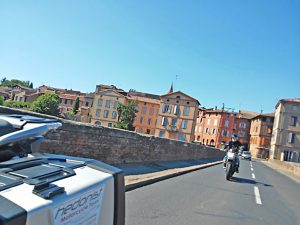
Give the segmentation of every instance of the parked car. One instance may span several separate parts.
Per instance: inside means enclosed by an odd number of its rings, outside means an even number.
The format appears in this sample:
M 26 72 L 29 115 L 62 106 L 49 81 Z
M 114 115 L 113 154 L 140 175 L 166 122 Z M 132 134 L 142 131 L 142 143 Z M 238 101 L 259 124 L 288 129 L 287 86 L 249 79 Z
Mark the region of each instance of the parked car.
M 242 155 L 243 151 L 247 151 L 246 147 L 244 146 L 240 146 L 239 149 L 239 153 L 238 153 L 240 157 Z
M 243 159 L 247 160 L 251 160 L 251 153 L 248 151 L 243 151 L 241 157 Z

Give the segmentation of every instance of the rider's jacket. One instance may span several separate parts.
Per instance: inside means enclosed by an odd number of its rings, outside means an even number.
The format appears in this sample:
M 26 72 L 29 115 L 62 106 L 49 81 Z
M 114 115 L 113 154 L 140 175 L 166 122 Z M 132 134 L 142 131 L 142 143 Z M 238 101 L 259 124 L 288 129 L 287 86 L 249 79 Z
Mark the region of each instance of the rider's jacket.
M 238 141 L 232 142 L 234 141 L 229 141 L 226 145 L 225 149 L 227 150 L 231 149 L 236 153 L 238 153 L 239 148 L 241 145 L 242 144 Z

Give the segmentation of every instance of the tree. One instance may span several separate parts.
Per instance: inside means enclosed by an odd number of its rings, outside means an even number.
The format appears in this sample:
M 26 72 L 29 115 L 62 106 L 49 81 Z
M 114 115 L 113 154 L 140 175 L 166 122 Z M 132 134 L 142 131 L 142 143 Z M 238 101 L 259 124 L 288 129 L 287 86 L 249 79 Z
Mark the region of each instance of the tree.
M 33 83 L 31 82 L 29 86 L 29 88 L 33 89 Z
M 31 88 L 30 87 L 32 83 L 32 88 L 33 86 L 32 82 L 28 81 L 23 81 L 16 79 L 9 80 L 5 77 L 3 78 L 2 78 L 0 82 L 0 86 L 11 87 L 13 87 L 15 85 L 19 85 L 27 87 Z
M 134 131 L 133 122 L 134 124 L 135 115 L 136 109 L 135 111 L 136 103 L 137 102 L 130 100 L 127 105 L 122 105 L 124 104 L 119 103 L 117 110 L 118 114 L 118 121 L 115 126 L 117 128 L 133 131 Z
M 0 96 L 0 105 L 3 105 L 4 101 L 4 100 L 3 96 Z
M 51 93 L 47 93 L 43 95 L 38 97 L 32 104 L 30 110 L 36 112 L 50 115 L 57 116 L 59 113 L 59 97 L 57 94 Z
M 77 111 L 78 111 L 80 102 L 79 101 L 79 97 L 77 97 L 75 101 L 75 103 L 72 110 L 73 114 L 76 115 Z

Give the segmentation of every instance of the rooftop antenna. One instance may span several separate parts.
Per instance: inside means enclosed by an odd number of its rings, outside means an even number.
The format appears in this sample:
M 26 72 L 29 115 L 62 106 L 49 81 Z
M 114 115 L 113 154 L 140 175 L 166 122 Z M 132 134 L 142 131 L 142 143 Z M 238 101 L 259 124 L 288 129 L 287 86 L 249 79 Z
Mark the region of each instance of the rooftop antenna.
M 263 113 L 262 104 L 261 107 L 260 113 L 262 114 Z
M 177 74 L 175 75 L 175 83 L 177 88 L 177 80 L 178 80 L 179 75 L 177 75 Z M 174 89 L 174 90 L 176 90 Z M 174 87 L 173 87 L 174 88 Z M 178 89 L 177 90 L 178 90 Z

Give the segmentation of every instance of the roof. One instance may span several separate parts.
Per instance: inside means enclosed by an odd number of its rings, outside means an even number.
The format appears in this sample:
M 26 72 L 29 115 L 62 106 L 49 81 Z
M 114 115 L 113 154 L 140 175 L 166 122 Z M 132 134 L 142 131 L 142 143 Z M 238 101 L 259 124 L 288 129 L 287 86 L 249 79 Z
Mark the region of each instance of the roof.
M 181 94 L 189 98 L 194 101 L 195 101 L 200 105 L 201 105 L 199 101 L 196 99 L 180 91 L 176 91 L 176 92 L 169 93 L 164 95 L 161 95 L 161 97 L 167 97 L 171 95 Z
M 124 97 L 128 97 L 128 96 L 127 92 L 122 92 L 112 89 L 106 89 L 108 90 L 104 90 L 96 93 L 99 94 L 97 95 L 102 94 L 108 92 L 113 92 L 119 95 L 123 95 Z
M 160 100 L 160 96 L 158 95 L 147 93 L 140 92 L 134 91 L 130 91 L 127 93 L 131 96 L 136 96 L 140 97 L 149 98 L 153 99 Z
M 160 100 L 156 99 L 149 98 L 145 97 L 135 96 L 130 96 L 130 99 L 142 102 L 145 102 L 155 104 L 160 104 Z
M 227 110 L 217 109 L 208 109 L 204 111 L 207 113 L 228 113 L 229 114 L 234 112 L 225 111 Z
M 251 119 L 253 119 L 259 117 L 274 117 L 275 115 L 275 113 L 267 113 L 265 114 L 259 114 L 256 116 Z
M 281 102 L 287 102 L 296 103 L 300 103 L 300 98 L 291 98 L 289 99 L 283 99 L 279 100 L 275 107 L 275 110 Z
M 13 85 L 13 87 L 17 87 L 15 86 L 22 88 L 20 89 L 29 90 L 33 89 L 31 88 L 17 84 Z
M 239 112 L 237 116 L 240 118 L 251 119 L 257 116 L 259 113 L 249 111 L 243 110 L 239 110 Z
M 77 100 L 75 99 L 80 96 L 75 95 L 65 94 L 60 94 L 59 97 L 63 99 Z
M 96 89 L 98 89 L 99 87 L 100 91 L 99 92 L 107 90 L 114 90 L 122 92 L 125 90 L 118 88 L 114 85 L 100 84 L 98 85 L 96 85 Z

